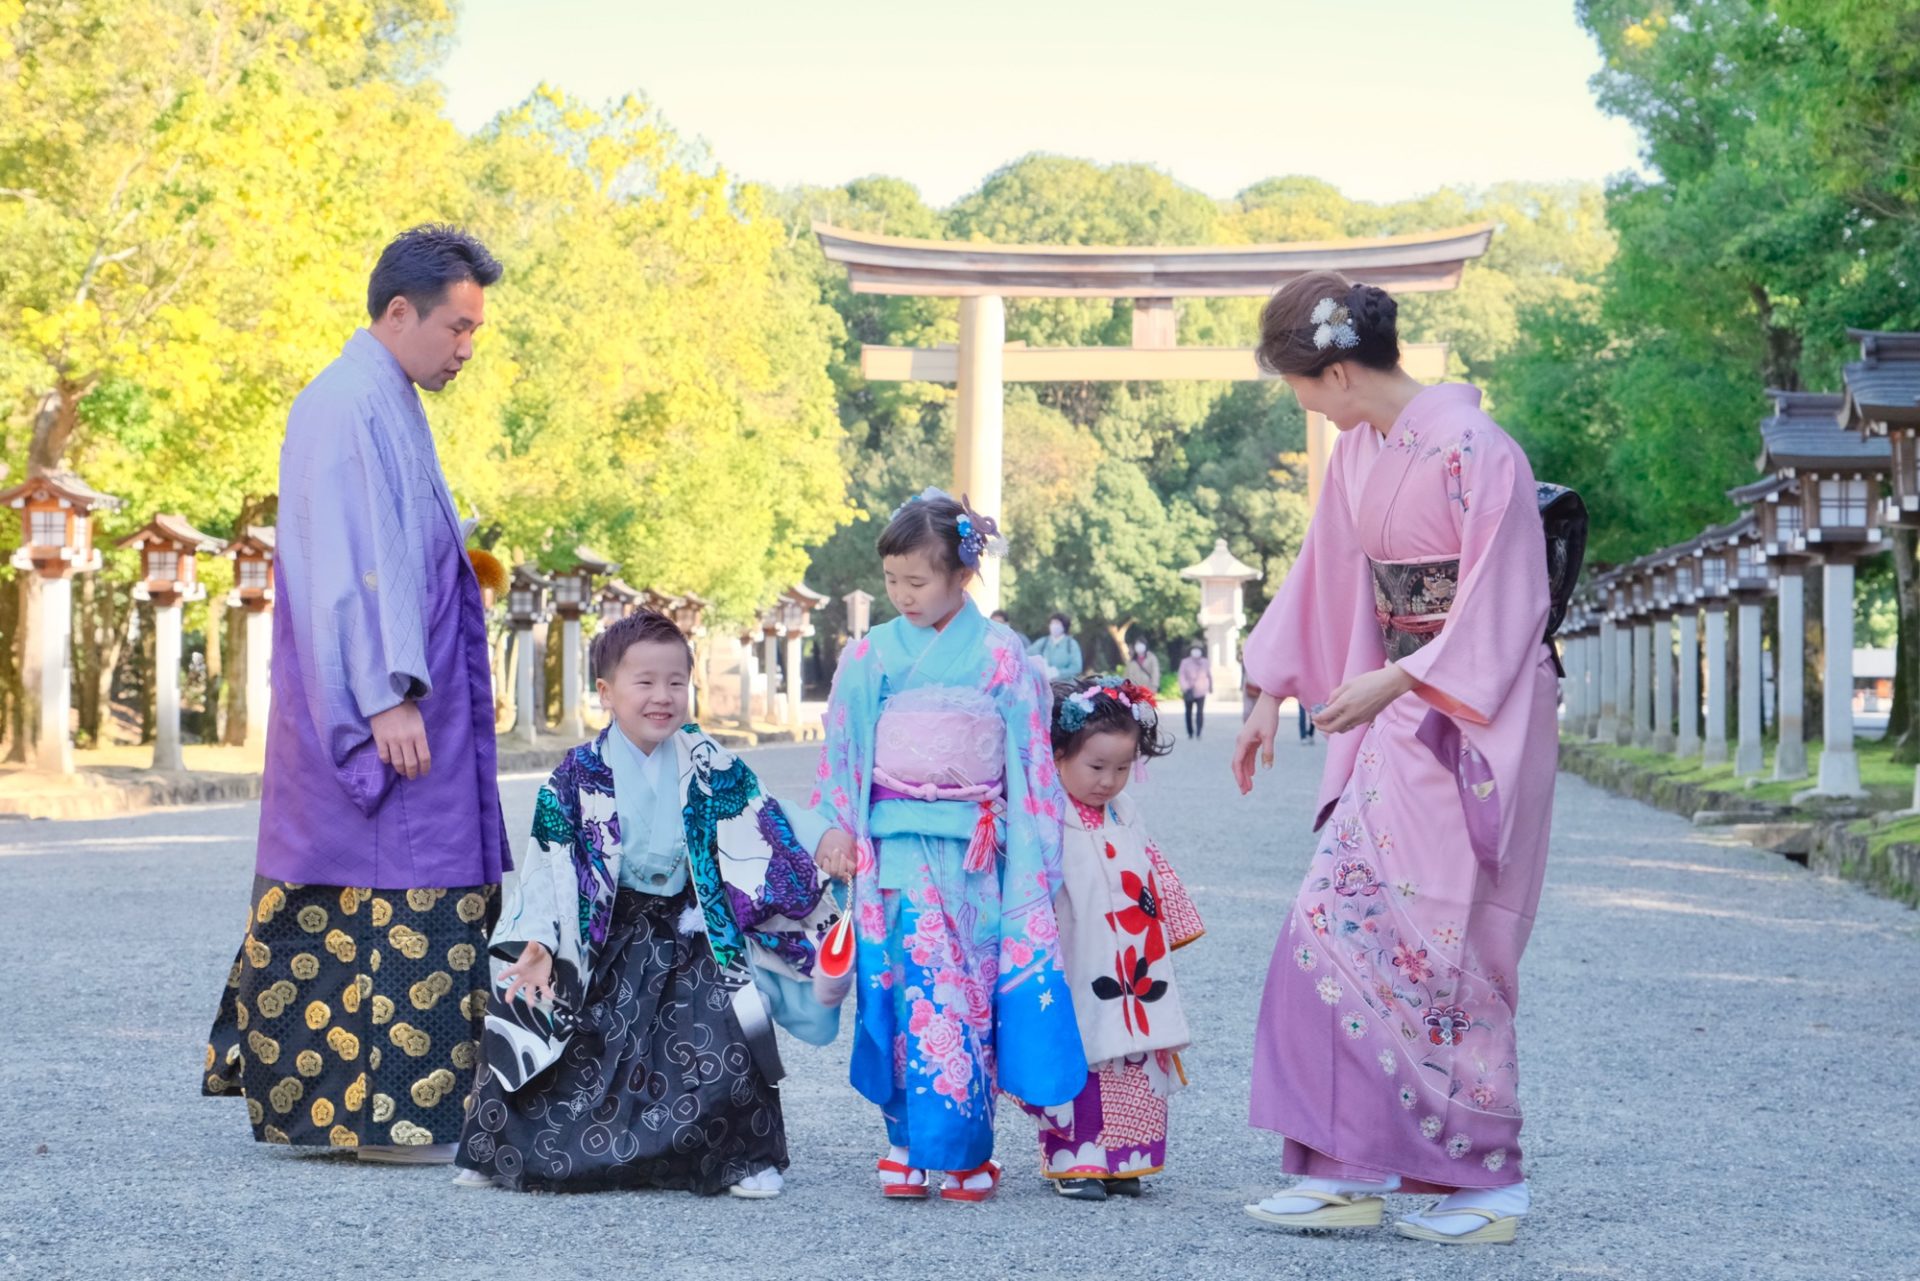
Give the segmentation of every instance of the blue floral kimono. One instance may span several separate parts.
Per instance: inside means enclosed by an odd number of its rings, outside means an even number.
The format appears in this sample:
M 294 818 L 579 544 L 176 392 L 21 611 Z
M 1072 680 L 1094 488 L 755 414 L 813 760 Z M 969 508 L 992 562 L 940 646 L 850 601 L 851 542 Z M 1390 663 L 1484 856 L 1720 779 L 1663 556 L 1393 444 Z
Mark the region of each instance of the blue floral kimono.
M 857 1014 L 850 1078 L 857 1091 L 883 1109 L 890 1137 L 921 1168 L 969 1171 L 991 1156 L 996 1088 L 1040 1106 L 1070 1101 L 1084 1085 L 1087 1069 L 1061 959 L 1052 899 L 1059 888 L 1064 797 L 1050 752 L 1050 689 L 1009 628 L 989 622 L 969 601 L 942 632 L 893 619 L 847 650 L 834 683 L 814 802 L 820 814 L 856 836 Z

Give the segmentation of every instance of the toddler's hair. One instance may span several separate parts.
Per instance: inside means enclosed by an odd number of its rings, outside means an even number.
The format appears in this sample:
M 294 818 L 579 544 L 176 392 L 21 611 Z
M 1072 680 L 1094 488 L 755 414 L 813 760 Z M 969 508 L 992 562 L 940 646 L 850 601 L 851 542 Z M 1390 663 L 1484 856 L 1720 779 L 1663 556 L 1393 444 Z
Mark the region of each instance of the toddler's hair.
M 677 644 L 686 652 L 689 674 L 693 664 L 693 654 L 691 646 L 682 630 L 667 616 L 651 609 L 642 608 L 601 628 L 591 643 L 589 658 L 590 666 L 596 679 L 610 680 L 627 650 L 635 644 L 652 643 Z
M 909 555 L 917 551 L 924 551 L 934 566 L 950 574 L 961 569 L 959 520 L 965 512 L 959 501 L 945 494 L 937 494 L 912 499 L 894 514 L 878 540 L 877 551 L 882 558 Z
M 1139 758 L 1152 759 L 1167 756 L 1174 748 L 1171 740 L 1162 736 L 1152 693 L 1137 685 L 1109 676 L 1057 681 L 1052 686 L 1054 704 L 1050 736 L 1053 752 L 1057 758 L 1068 759 L 1077 753 L 1088 737 L 1110 731 L 1136 734 Z M 1144 708 L 1144 714 L 1136 713 L 1136 707 Z

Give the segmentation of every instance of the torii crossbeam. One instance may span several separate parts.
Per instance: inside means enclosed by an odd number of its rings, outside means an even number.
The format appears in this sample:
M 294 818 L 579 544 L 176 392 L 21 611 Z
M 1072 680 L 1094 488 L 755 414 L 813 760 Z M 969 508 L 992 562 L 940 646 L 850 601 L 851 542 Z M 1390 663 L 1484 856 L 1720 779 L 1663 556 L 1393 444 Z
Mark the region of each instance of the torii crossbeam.
M 829 260 L 846 266 L 853 292 L 959 298 L 959 344 L 926 349 L 868 346 L 862 352 L 862 373 L 868 380 L 950 382 L 957 385 L 954 487 L 971 495 L 981 511 L 998 512 L 1002 504 L 1004 384 L 1008 381 L 1252 380 L 1262 377 L 1250 348 L 1183 348 L 1176 345 L 1176 297 L 1266 296 L 1284 282 L 1308 271 L 1332 269 L 1397 292 L 1445 291 L 1457 287 L 1466 262 L 1485 253 L 1493 231 L 1492 223 L 1387 238 L 1245 246 L 1142 247 L 998 245 L 976 242 L 923 240 L 863 234 L 816 222 L 813 228 Z M 1005 342 L 1005 297 L 1122 297 L 1134 300 L 1132 345 L 1126 347 L 1034 348 Z M 1446 372 L 1446 344 L 1409 346 L 1402 362 L 1415 377 L 1434 381 Z M 1316 415 L 1309 415 L 1310 488 L 1315 501 L 1332 430 Z M 998 604 L 998 567 L 986 562 L 977 594 L 986 609 Z

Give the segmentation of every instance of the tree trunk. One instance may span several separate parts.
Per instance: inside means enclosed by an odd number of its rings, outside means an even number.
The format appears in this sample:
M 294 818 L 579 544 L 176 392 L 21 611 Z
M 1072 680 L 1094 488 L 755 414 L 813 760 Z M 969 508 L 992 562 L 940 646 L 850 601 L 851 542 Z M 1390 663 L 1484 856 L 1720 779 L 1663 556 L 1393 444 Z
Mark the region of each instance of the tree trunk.
M 254 660 L 254 656 L 248 653 L 245 644 L 245 626 L 247 615 L 244 609 L 225 610 L 225 649 L 229 659 L 226 672 L 227 714 L 221 741 L 229 745 L 239 746 L 245 743 L 248 709 L 246 704 L 247 664 Z
M 0 591 L 0 642 L 13 659 L 0 674 L 0 744 L 4 745 L 4 759 L 8 761 L 24 761 L 25 749 L 23 718 L 24 694 L 21 675 L 24 659 L 20 625 L 23 589 L 16 585 L 12 590 Z
M 207 603 L 207 618 L 204 635 L 206 678 L 206 688 L 199 735 L 202 743 L 215 744 L 224 742 L 226 721 L 224 705 L 223 655 L 225 650 L 226 606 L 224 594 L 209 592 Z
M 1920 715 L 1916 714 L 1916 699 L 1920 699 L 1920 609 L 1916 609 L 1915 531 L 1895 528 L 1891 539 L 1896 577 L 1896 598 L 1897 616 L 1895 681 L 1886 739 L 1893 746 L 1895 762 L 1920 765 Z

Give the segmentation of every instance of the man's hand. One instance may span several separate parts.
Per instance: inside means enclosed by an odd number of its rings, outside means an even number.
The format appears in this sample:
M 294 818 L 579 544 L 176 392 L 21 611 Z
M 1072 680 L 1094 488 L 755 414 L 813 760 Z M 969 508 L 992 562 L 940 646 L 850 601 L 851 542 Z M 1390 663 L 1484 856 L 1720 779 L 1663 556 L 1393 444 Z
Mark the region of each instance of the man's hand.
M 852 836 L 842 829 L 836 828 L 826 833 L 821 839 L 816 849 L 814 858 L 817 869 L 827 877 L 850 882 L 856 871 L 855 844 Z
M 371 717 L 369 722 L 380 760 L 389 765 L 404 778 L 410 780 L 426 775 L 430 767 L 430 754 L 423 718 L 416 704 L 410 699 Z
M 1369 723 L 1383 710 L 1416 684 L 1400 666 L 1390 665 L 1358 677 L 1336 688 L 1325 705 L 1312 718 L 1312 723 L 1322 731 L 1332 735 Z
M 524 946 L 519 958 L 501 971 L 496 982 L 501 984 L 501 1000 L 510 1004 L 517 994 L 523 995 L 531 1004 L 552 999 L 552 953 L 540 942 L 529 941 Z
M 1279 700 L 1263 692 L 1254 709 L 1246 719 L 1236 739 L 1230 759 L 1232 773 L 1242 795 L 1249 794 L 1253 785 L 1256 753 L 1263 767 L 1271 768 L 1274 762 L 1274 744 L 1277 731 Z

